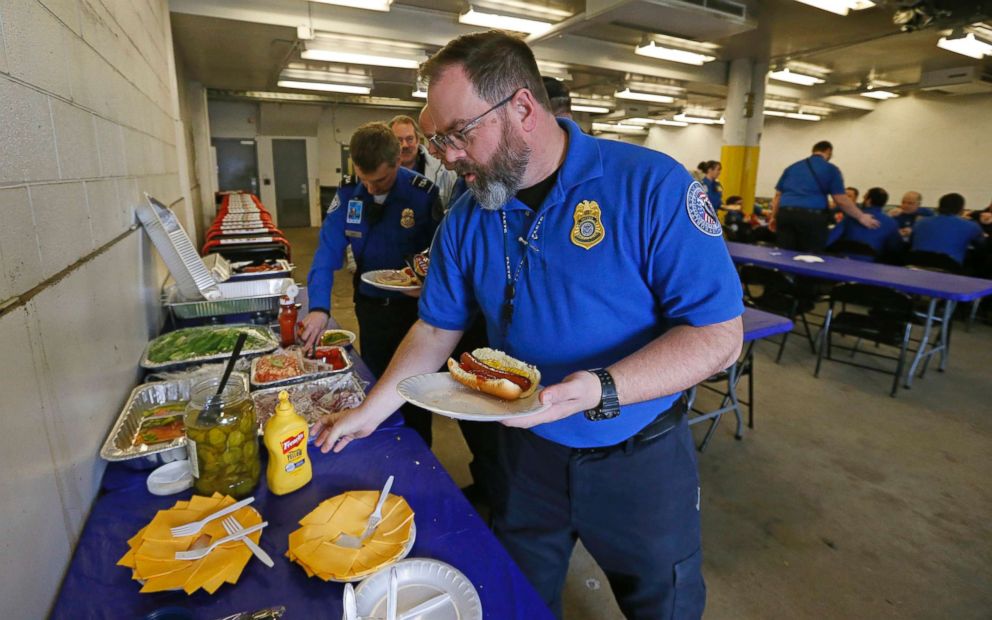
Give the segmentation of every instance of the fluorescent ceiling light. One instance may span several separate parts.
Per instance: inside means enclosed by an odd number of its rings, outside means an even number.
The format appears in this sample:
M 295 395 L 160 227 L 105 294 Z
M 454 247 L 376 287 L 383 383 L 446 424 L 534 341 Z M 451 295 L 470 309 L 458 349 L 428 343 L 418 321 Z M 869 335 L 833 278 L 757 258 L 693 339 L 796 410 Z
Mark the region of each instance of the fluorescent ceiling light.
M 427 91 L 419 87 L 410 94 L 415 98 L 426 99 L 428 94 Z
M 672 120 L 666 119 L 662 119 L 657 122 L 657 124 L 661 125 L 679 127 L 688 127 L 689 123 L 681 121 Z
M 379 66 L 412 69 L 418 69 L 422 61 L 412 58 L 407 58 L 333 50 L 307 47 L 301 54 L 301 58 L 308 60 Z
M 633 134 L 642 134 L 647 132 L 646 128 L 642 126 L 607 123 L 594 122 L 592 125 L 592 130 L 597 131 L 614 133 Z
M 689 114 L 681 113 L 673 116 L 673 119 L 680 122 L 711 125 L 724 123 L 724 119 L 711 118 L 709 117 L 696 116 Z
M 643 101 L 657 103 L 672 103 L 676 100 L 673 96 L 636 91 L 632 91 L 629 87 L 614 93 L 615 97 L 623 99 Z
M 794 119 L 798 120 L 815 121 L 821 120 L 821 116 L 807 113 L 800 112 L 798 113 L 787 113 L 786 118 Z
M 295 80 L 280 80 L 276 83 L 279 87 L 312 90 L 353 94 L 368 95 L 371 91 L 370 87 L 348 84 L 299 81 Z
M 310 0 L 313 2 L 321 3 L 354 8 L 385 12 L 389 12 L 392 0 Z
M 777 71 L 773 71 L 768 74 L 770 78 L 778 80 L 797 84 L 807 86 L 823 83 L 825 80 L 821 78 L 791 71 L 788 67 Z
M 482 10 L 500 13 L 508 12 L 516 15 L 533 16 L 555 22 L 572 16 L 574 12 L 542 4 L 536 4 L 522 0 L 475 0 L 469 3 Z
M 850 10 L 860 10 L 869 8 L 875 6 L 875 2 L 868 0 L 796 0 L 799 2 L 827 11 L 844 16 L 848 15 Z
M 646 118 L 636 117 L 625 119 L 625 123 L 640 125 L 646 125 L 650 124 L 682 127 L 686 127 L 689 123 L 681 121 L 675 121 L 667 119 Z
M 941 37 L 937 43 L 937 47 L 953 52 L 977 59 L 981 59 L 985 56 L 992 56 L 992 44 L 982 39 L 976 37 L 974 33 L 969 32 L 962 35 Z
M 715 56 L 709 55 L 702 53 L 671 47 L 663 46 L 653 41 L 635 47 L 635 53 L 639 55 L 670 61 L 693 65 L 702 65 L 707 62 L 715 60 Z
M 611 111 L 610 108 L 599 106 L 591 105 L 575 104 L 573 103 L 570 109 L 574 112 L 583 112 L 600 114 L 601 113 L 607 113 Z
M 480 11 L 471 6 L 468 11 L 460 15 L 458 21 L 462 24 L 478 26 L 488 28 L 521 32 L 529 34 L 542 34 L 548 31 L 552 26 L 552 22 L 517 17 L 495 13 Z
M 764 109 L 762 113 L 766 116 L 785 117 L 787 114 L 787 112 L 778 110 L 768 109 Z
M 536 61 L 540 73 L 542 77 L 551 77 L 563 81 L 570 81 L 574 78 L 570 72 L 570 67 L 562 63 L 540 60 Z
M 900 96 L 899 95 L 890 91 L 884 90 L 866 90 L 868 91 L 861 92 L 860 95 L 866 97 L 880 100 L 884 100 L 892 98 L 896 98 Z

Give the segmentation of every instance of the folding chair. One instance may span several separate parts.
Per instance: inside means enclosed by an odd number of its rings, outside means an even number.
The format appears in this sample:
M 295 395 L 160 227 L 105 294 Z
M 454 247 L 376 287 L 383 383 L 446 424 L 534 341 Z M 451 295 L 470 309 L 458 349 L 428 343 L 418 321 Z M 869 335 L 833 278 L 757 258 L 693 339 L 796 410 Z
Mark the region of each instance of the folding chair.
M 814 354 L 816 353 L 816 344 L 805 315 L 814 308 L 815 302 L 810 296 L 802 294 L 794 279 L 778 270 L 754 265 L 742 265 L 739 270 L 739 274 L 743 288 L 745 305 L 785 317 L 794 322 L 797 316 L 802 320 L 806 337 Z M 778 364 L 782 357 L 789 333 L 783 334 L 776 360 Z
M 908 253 L 907 258 L 907 267 L 917 269 L 960 275 L 964 273 L 964 267 L 947 254 L 915 250 Z M 972 302 L 972 306 L 966 322 L 966 331 L 970 332 L 978 313 L 981 298 Z
M 914 304 L 911 296 L 888 288 L 854 283 L 845 283 L 837 286 L 831 291 L 826 319 L 822 330 L 814 376 L 819 377 L 822 360 L 826 359 L 878 372 L 889 372 L 882 369 L 832 357 L 833 335 L 837 334 L 857 337 L 854 347 L 836 346 L 839 350 L 850 351 L 852 359 L 856 353 L 897 361 L 890 395 L 895 397 L 909 349 L 911 330 L 914 320 Z M 900 348 L 898 357 L 857 349 L 861 339 Z

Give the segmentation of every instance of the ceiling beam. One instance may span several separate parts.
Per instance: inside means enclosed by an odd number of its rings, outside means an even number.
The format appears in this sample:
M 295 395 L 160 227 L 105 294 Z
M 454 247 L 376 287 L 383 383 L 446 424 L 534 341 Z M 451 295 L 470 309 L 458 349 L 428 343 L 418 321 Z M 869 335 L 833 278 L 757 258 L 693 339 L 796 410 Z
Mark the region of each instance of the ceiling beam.
M 399 39 L 438 48 L 460 35 L 477 32 L 479 28 L 458 24 L 456 14 L 393 4 L 390 12 L 378 12 L 290 0 L 170 0 L 170 11 L 179 13 L 291 27 L 307 25 L 316 30 L 335 32 L 380 39 Z M 726 63 L 712 62 L 701 67 L 685 68 L 680 64 L 648 59 L 635 55 L 632 47 L 573 35 L 565 35 L 532 45 L 534 52 L 540 59 L 600 68 L 621 73 L 635 73 L 682 81 L 722 85 L 726 83 Z

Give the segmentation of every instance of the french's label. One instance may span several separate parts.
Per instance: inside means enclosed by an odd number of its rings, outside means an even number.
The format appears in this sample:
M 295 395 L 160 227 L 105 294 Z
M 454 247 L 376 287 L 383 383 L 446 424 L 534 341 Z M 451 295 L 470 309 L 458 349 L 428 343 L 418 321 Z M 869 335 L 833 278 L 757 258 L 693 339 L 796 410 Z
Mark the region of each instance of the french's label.
M 285 439 L 281 442 L 283 455 L 287 454 L 296 447 L 303 443 L 304 436 L 304 432 L 302 431 L 291 437 Z

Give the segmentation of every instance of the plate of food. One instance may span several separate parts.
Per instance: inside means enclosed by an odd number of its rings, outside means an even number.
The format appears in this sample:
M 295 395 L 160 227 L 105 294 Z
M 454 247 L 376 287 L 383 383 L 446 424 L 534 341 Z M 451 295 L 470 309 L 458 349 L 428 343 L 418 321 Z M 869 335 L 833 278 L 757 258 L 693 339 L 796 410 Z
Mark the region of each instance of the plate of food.
M 356 339 L 356 335 L 352 331 L 341 329 L 330 329 L 323 332 L 320 337 L 319 346 L 332 346 L 345 347 L 354 343 Z
M 541 388 L 540 373 L 536 367 L 513 358 L 503 352 L 488 348 L 479 348 L 470 353 L 463 353 L 458 361 L 448 358 L 448 373 L 432 373 L 410 377 L 400 382 L 397 387 L 399 394 L 410 403 L 451 418 L 478 421 L 496 421 L 531 415 L 545 411 L 550 406 L 541 403 L 538 397 Z
M 389 269 L 369 271 L 361 274 L 361 280 L 370 285 L 380 289 L 396 291 L 413 291 L 421 288 L 421 284 L 414 271 L 407 266 L 402 269 Z

